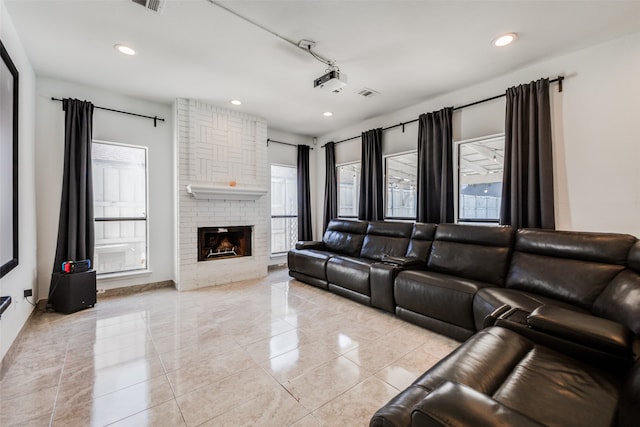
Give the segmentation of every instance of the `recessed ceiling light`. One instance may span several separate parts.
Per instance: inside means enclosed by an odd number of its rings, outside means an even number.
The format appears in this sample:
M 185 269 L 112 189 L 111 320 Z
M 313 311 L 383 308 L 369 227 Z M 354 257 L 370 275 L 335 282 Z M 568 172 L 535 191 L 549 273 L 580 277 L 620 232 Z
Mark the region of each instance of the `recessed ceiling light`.
M 115 46 L 114 44 L 114 48 L 123 54 L 131 56 L 136 54 L 135 50 L 128 46 L 120 44 L 116 44 Z
M 497 47 L 502 47 L 508 45 L 514 41 L 515 41 L 516 37 L 517 37 L 516 33 L 508 33 L 500 36 L 493 40 L 492 44 Z
M 234 100 L 229 101 L 231 102 L 231 104 L 238 106 L 242 104 L 243 103 L 239 100 L 234 99 Z
M 324 111 L 323 116 L 328 117 L 334 116 L 333 115 L 333 113 L 329 111 L 326 112 L 325 113 Z

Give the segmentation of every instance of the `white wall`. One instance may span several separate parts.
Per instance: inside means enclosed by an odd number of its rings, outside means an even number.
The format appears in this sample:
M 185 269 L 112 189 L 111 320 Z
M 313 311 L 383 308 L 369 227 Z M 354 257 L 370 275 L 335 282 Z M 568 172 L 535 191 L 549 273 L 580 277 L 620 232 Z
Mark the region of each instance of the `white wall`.
M 32 312 L 33 308 L 23 296 L 23 289 L 31 289 L 35 292 L 33 300 L 37 299 L 36 272 L 36 208 L 34 174 L 34 145 L 35 111 L 35 91 L 36 81 L 34 72 L 3 2 L 0 0 L 0 39 L 4 45 L 19 73 L 19 122 L 18 126 L 19 144 L 18 156 L 19 178 L 19 244 L 18 265 L 0 280 L 0 296 L 12 296 L 13 303 L 3 314 L 0 323 L 0 360 L 2 360 Z
M 359 135 L 363 131 L 378 127 L 385 127 L 412 120 L 422 113 L 438 110 L 446 106 L 458 106 L 503 93 L 509 87 L 544 77 L 566 76 L 562 93 L 558 93 L 557 85 L 553 84 L 551 89 L 554 154 L 556 228 L 568 230 L 621 232 L 640 236 L 640 168 L 637 163 L 640 156 L 640 122 L 637 108 L 640 91 L 640 32 L 525 67 L 489 81 L 440 96 L 392 113 L 364 121 L 318 138 L 318 145 Z M 504 120 L 505 100 L 501 99 L 454 112 L 454 141 L 504 132 Z M 417 123 L 406 125 L 404 135 L 400 127 L 383 133 L 383 153 L 387 154 L 415 149 L 417 145 Z M 360 139 L 336 145 L 336 163 L 360 159 Z M 318 181 L 323 187 L 324 177 L 324 150 L 319 150 L 317 157 Z M 316 193 L 317 206 L 322 206 L 324 188 L 320 187 Z M 316 232 L 322 226 L 316 223 Z
M 274 129 L 268 129 L 268 138 L 274 140 L 294 144 L 300 144 L 307 145 L 311 147 L 309 159 L 310 165 L 310 170 L 309 174 L 311 191 L 312 219 L 312 224 L 314 232 L 313 238 L 319 240 L 320 236 L 315 230 L 318 219 L 322 220 L 322 209 L 318 218 L 318 205 L 322 208 L 323 204 L 317 205 L 316 194 L 319 187 L 317 183 L 318 172 L 316 165 L 316 159 L 318 151 L 322 151 L 318 144 L 314 145 L 313 138 Z M 272 164 L 292 166 L 296 167 L 297 161 L 297 147 L 275 143 L 268 144 L 268 156 L 269 168 Z M 276 265 L 286 263 L 286 254 L 279 256 L 270 256 L 269 265 Z M 269 237 L 271 234 L 271 221 L 269 221 Z M 272 244 L 269 240 L 269 252 Z M 271 215 L 270 208 L 269 215 Z
M 40 298 L 47 298 L 55 253 L 60 205 L 64 151 L 64 113 L 61 103 L 50 98 L 75 98 L 91 101 L 94 105 L 146 115 L 157 116 L 166 119 L 154 128 L 152 120 L 95 109 L 93 117 L 93 139 L 148 147 L 149 207 L 148 219 L 149 231 L 149 254 L 148 263 L 150 274 L 121 278 L 99 279 L 98 289 L 109 289 L 174 279 L 174 246 L 173 141 L 174 123 L 171 105 L 160 104 L 99 89 L 54 79 L 39 77 L 37 81 L 36 172 L 36 195 L 38 211 L 37 221 L 38 233 L 38 282 Z

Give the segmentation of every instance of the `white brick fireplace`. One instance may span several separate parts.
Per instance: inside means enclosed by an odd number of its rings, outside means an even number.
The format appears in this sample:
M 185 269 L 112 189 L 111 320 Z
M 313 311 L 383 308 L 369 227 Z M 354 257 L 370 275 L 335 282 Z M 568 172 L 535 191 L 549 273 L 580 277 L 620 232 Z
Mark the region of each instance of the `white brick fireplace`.
M 188 290 L 266 276 L 268 263 L 269 177 L 267 154 L 267 122 L 261 118 L 216 107 L 197 101 L 179 98 L 176 102 L 177 124 L 177 171 L 178 175 L 177 204 L 177 259 L 176 282 L 179 290 Z M 198 262 L 198 227 L 228 227 L 232 226 L 252 226 L 252 256 Z

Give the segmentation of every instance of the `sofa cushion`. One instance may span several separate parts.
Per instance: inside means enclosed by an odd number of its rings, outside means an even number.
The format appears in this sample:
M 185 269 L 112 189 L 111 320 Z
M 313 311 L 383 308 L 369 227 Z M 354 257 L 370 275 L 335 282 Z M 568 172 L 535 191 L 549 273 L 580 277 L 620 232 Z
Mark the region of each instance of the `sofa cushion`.
M 507 276 L 506 287 L 530 292 L 557 299 L 589 310 L 595 300 L 614 277 L 623 270 L 629 250 L 635 241 L 633 236 L 620 234 L 555 231 L 522 229 L 517 231 L 515 250 L 511 262 L 511 266 Z
M 365 233 L 368 225 L 368 221 L 345 220 L 339 219 L 335 219 L 330 221 L 323 237 L 323 241 L 326 247 L 327 251 L 356 257 L 360 255 Z
M 288 254 L 288 265 L 290 270 L 293 271 L 303 273 L 308 276 L 324 280 L 326 280 L 326 264 L 333 254 L 327 252 L 311 249 L 291 249 Z
M 460 277 L 502 286 L 508 266 L 513 238 L 513 229 L 507 226 L 499 227 L 447 224 L 441 224 L 437 227 L 428 262 L 428 269 Z
M 640 273 L 640 240 L 634 244 L 629 252 L 628 257 L 628 266 L 634 270 Z
M 640 275 L 631 269 L 627 269 L 617 275 L 598 297 L 594 303 L 592 311 L 595 315 L 619 322 L 623 324 L 633 331 L 636 335 L 640 336 Z
M 570 357 L 543 346 L 536 345 L 515 367 L 508 378 L 493 396 L 494 399 L 548 426 L 614 426 L 619 397 L 620 381 L 614 376 Z
M 625 325 L 640 337 L 640 241 L 637 241 L 633 246 L 629 252 L 628 259 L 628 264 L 629 268 L 620 273 L 607 286 L 594 302 L 592 311 L 595 315 L 619 322 Z
M 326 269 L 328 282 L 339 286 L 365 295 L 370 296 L 370 288 L 369 284 L 370 270 L 370 265 L 376 261 L 370 259 L 341 256 L 334 256 L 328 261 Z
M 397 306 L 407 309 L 413 312 L 473 331 L 475 330 L 472 305 L 475 293 L 480 289 L 491 285 L 486 283 L 452 276 L 436 272 L 411 270 L 400 272 L 396 279 L 394 289 L 394 296 Z
M 385 255 L 396 256 L 405 256 L 413 228 L 413 224 L 409 223 L 380 221 L 369 222 L 360 255 L 362 257 L 380 261 Z
M 477 331 L 482 328 L 484 318 L 501 306 L 506 304 L 514 308 L 518 308 L 527 312 L 531 312 L 542 305 L 552 305 L 573 310 L 582 313 L 587 313 L 587 311 L 570 304 L 559 301 L 555 299 L 532 293 L 513 289 L 497 288 L 483 288 L 476 293 L 473 303 L 473 313 Z
M 624 269 L 622 265 L 600 263 L 538 255 L 521 252 L 515 252 L 512 257 L 511 266 L 507 278 L 506 288 L 522 290 L 542 295 L 584 308 L 589 310 L 595 300 L 614 277 Z
M 413 228 L 406 255 L 408 257 L 415 257 L 426 263 L 430 252 L 436 228 L 436 224 L 428 223 L 415 223 Z
M 611 264 L 626 265 L 630 250 L 637 238 L 627 234 L 607 233 L 565 231 L 531 229 L 519 229 L 516 235 L 516 243 L 515 247 L 517 251 L 540 255 Z
M 479 427 L 512 426 L 525 427 L 544 427 L 542 424 L 504 405 L 487 395 L 479 392 L 465 385 L 448 381 L 446 381 L 428 395 L 417 405 L 412 410 L 412 425 L 431 427 L 466 427 L 470 426 Z

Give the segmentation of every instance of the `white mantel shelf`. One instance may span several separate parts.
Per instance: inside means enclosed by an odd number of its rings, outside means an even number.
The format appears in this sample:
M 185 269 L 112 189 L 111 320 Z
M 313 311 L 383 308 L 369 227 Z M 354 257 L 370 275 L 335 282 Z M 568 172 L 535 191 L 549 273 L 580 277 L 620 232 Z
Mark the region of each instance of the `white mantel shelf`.
M 206 199 L 229 200 L 255 200 L 267 194 L 268 190 L 255 188 L 245 188 L 226 186 L 221 186 L 198 184 L 189 184 L 186 187 L 188 193 L 192 195 L 196 199 Z

